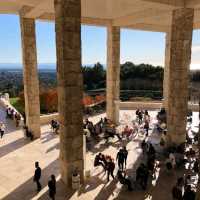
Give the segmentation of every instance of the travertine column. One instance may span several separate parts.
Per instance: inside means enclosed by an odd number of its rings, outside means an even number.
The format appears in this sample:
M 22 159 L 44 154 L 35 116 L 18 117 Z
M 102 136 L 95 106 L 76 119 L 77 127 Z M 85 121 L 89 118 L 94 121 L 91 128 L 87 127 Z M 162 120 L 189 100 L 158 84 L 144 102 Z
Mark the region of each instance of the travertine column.
M 61 173 L 62 179 L 67 186 L 71 186 L 71 179 L 73 171 L 78 171 L 81 177 L 81 181 L 83 181 L 84 168 L 83 125 L 82 103 L 83 89 L 83 80 L 81 68 L 81 0 L 55 0 L 55 21 L 56 39 L 57 61 L 57 68 L 58 90 L 58 99 L 59 121 L 61 126 L 60 133 L 60 155 Z
M 169 34 L 171 33 L 166 33 L 165 40 L 165 65 L 164 69 L 163 82 L 163 96 L 164 100 L 163 105 L 166 110 L 167 110 L 168 100 L 168 86 L 169 70 L 169 64 L 168 66 L 170 55 L 170 45 L 169 38 L 170 40 L 170 36 Z
M 26 120 L 26 124 L 31 131 L 33 132 L 34 138 L 36 138 L 40 137 L 40 111 L 39 90 L 39 82 L 38 78 L 37 61 L 36 39 L 35 28 L 35 23 L 34 19 L 32 19 L 24 18 L 22 14 L 20 18 L 21 28 L 22 49 L 23 55 L 23 74 L 24 86 L 25 106 Z
M 169 57 L 167 60 L 167 66 L 169 70 L 168 85 L 168 96 L 167 125 L 169 138 L 172 143 L 179 144 L 185 141 L 186 133 L 186 120 L 188 104 L 188 92 L 189 72 L 189 68 L 191 60 L 191 50 L 193 27 L 194 9 L 188 8 L 178 9 L 173 11 L 172 17 L 172 21 L 170 37 L 170 52 Z
M 120 111 L 119 110 L 115 105 L 115 101 L 119 101 L 120 89 L 120 28 L 118 27 L 109 26 L 107 29 L 107 70 L 106 95 L 106 99 L 107 105 L 106 110 L 108 119 L 112 120 L 113 122 L 117 123 L 119 119 L 115 119 L 117 118 L 115 117 L 119 115 L 115 113 Z

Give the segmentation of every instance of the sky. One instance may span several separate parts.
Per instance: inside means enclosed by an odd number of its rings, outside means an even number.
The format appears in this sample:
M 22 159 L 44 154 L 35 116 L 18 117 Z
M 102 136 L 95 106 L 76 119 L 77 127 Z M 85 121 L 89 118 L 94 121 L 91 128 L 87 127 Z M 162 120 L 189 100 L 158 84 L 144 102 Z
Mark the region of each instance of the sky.
M 165 42 L 165 34 L 163 33 L 151 32 L 125 29 L 121 29 L 121 37 L 120 62 L 122 63 L 130 61 L 136 64 L 145 63 L 156 65 L 164 66 Z M 18 16 L 12 15 L 0 15 L 0 63 L 22 63 L 21 44 L 20 25 Z M 106 65 L 106 50 L 107 52 L 106 43 L 107 37 L 106 28 L 102 27 L 88 26 L 82 26 L 82 64 L 92 64 L 99 62 Z M 54 23 L 37 21 L 36 24 L 37 48 L 38 63 L 56 63 L 55 36 Z M 193 34 L 192 57 L 191 65 L 191 69 L 200 69 L 200 30 L 195 30 Z

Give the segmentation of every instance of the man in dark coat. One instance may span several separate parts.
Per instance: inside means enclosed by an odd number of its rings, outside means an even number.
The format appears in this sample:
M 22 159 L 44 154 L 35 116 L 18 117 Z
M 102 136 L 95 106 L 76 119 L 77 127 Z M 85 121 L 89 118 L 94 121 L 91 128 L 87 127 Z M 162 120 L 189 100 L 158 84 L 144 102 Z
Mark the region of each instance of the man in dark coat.
M 125 159 L 123 149 L 120 149 L 118 153 L 117 154 L 116 161 L 118 161 L 118 168 L 122 170 L 123 172 L 124 163 Z
M 35 162 L 35 169 L 36 167 L 34 176 L 33 181 L 36 182 L 37 188 L 38 193 L 41 189 L 40 179 L 41 177 L 41 168 L 39 166 L 39 162 Z
M 56 188 L 56 182 L 55 175 L 51 175 L 51 181 L 50 179 L 48 183 L 49 191 L 49 197 L 53 200 L 55 200 Z

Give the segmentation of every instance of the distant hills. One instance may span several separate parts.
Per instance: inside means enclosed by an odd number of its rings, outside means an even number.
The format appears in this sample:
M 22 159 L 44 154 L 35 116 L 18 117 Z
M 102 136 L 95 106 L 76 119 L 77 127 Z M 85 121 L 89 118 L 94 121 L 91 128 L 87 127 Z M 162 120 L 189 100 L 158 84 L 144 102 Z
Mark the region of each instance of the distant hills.
M 0 69 L 20 69 L 22 68 L 22 64 L 18 63 L 0 63 Z M 56 69 L 56 63 L 40 63 L 39 65 L 38 63 L 38 68 L 41 69 Z M 95 63 L 93 64 L 83 64 L 83 66 L 93 67 Z M 105 69 L 105 67 L 107 65 L 104 64 L 102 64 Z
M 18 63 L 0 63 L 0 69 L 5 69 L 3 70 L 9 69 L 7 70 L 12 69 L 20 69 L 18 70 L 22 69 L 22 64 Z M 56 68 L 56 64 L 54 63 L 40 63 L 42 64 L 38 64 L 38 69 L 43 70 L 55 70 Z M 92 67 L 95 65 L 93 64 L 83 64 L 83 66 Z M 192 69 L 192 71 L 200 71 L 200 69 Z M 106 64 L 102 64 L 103 67 L 106 68 Z
M 0 69 L 22 69 L 22 64 L 8 63 L 0 63 Z M 41 63 L 43 64 L 39 64 L 38 67 L 40 69 L 56 69 L 56 64 L 46 63 Z
M 22 64 L 14 63 L 0 63 L 0 69 L 22 69 Z M 56 64 L 54 63 L 42 63 L 38 65 L 38 69 L 45 70 L 55 70 L 56 68 Z M 93 67 L 95 65 L 93 64 L 83 64 L 83 66 Z M 102 66 L 105 67 L 105 65 Z

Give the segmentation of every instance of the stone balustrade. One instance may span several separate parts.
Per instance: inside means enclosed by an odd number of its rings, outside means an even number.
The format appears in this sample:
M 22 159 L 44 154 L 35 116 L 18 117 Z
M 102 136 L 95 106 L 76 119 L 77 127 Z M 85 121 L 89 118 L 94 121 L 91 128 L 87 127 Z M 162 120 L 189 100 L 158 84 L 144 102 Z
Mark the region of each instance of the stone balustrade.
M 119 101 L 114 103 L 119 104 L 119 109 L 124 110 L 131 110 L 129 109 L 135 110 L 139 108 L 142 109 L 152 110 L 159 109 L 162 107 L 164 102 L 160 101 L 151 101 L 147 102 L 143 101 L 137 101 L 133 102 L 129 101 L 125 102 L 119 102 Z M 199 110 L 199 105 L 197 104 L 188 103 L 188 108 L 192 110 L 194 112 L 198 112 Z

